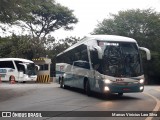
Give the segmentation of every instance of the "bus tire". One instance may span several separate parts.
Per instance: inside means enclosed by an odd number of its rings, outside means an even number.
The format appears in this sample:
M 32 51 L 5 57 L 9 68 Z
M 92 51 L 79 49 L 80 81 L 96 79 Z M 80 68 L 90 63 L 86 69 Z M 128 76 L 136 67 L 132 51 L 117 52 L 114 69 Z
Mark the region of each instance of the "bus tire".
M 85 93 L 89 96 L 91 96 L 91 93 L 89 81 L 88 79 L 85 84 Z
M 118 96 L 123 96 L 123 93 L 118 93 Z
M 60 80 L 60 87 L 65 89 L 66 87 L 66 85 L 64 85 L 64 79 L 62 77 Z
M 60 82 L 61 78 L 59 77 L 58 82 L 60 85 Z
M 60 88 L 63 88 L 63 81 L 64 80 L 60 79 Z

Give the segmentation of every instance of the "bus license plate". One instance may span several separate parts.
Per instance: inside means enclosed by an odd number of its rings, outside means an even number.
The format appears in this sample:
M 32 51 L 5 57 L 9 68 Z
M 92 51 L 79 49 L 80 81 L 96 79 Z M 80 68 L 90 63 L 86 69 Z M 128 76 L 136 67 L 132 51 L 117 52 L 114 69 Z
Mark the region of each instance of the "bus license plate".
M 131 89 L 127 88 L 123 88 L 123 91 L 129 91 Z

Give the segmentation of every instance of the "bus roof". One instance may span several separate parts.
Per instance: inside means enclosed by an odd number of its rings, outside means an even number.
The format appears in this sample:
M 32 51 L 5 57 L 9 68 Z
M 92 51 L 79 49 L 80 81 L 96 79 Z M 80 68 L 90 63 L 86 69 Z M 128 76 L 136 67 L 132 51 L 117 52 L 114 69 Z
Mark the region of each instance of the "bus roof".
M 115 42 L 113 41 L 118 42 L 132 42 L 137 43 L 136 40 L 135 40 L 132 38 L 122 36 L 114 35 L 91 35 L 87 36 L 77 43 L 73 45 L 64 51 L 58 54 L 57 56 L 58 56 L 76 47 L 80 45 L 88 42 L 89 44 L 88 45 L 92 44 L 87 41 L 93 40 L 91 41 L 96 40 L 108 41 L 112 41 Z
M 114 35 L 90 35 L 86 37 L 88 38 L 98 40 L 103 40 L 110 41 L 114 41 L 127 42 L 135 42 L 137 41 L 132 38 L 122 36 Z
M 64 65 L 65 67 L 66 63 L 56 63 L 56 66 L 59 66 Z
M 0 61 L 8 61 L 15 60 L 24 62 L 29 63 L 33 63 L 33 61 L 27 59 L 19 58 L 0 58 Z

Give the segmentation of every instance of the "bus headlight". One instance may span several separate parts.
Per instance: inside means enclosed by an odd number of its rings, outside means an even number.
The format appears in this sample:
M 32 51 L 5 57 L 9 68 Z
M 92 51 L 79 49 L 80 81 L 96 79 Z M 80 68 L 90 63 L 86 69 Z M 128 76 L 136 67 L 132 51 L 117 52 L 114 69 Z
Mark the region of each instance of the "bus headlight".
M 144 83 L 144 79 L 140 79 L 139 82 L 139 83 L 143 84 Z
M 141 85 L 140 90 L 143 90 L 145 88 L 142 86 Z
M 104 91 L 110 91 L 109 87 L 105 86 L 104 89 Z
M 105 78 L 104 83 L 109 84 L 112 82 L 108 79 L 106 79 Z

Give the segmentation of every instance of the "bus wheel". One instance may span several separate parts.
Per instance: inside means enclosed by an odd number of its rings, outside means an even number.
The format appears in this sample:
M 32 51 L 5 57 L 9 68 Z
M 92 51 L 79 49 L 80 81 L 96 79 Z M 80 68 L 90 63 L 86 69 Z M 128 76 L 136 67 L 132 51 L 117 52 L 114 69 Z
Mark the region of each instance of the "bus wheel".
M 58 80 L 60 81 L 60 87 L 63 88 L 63 83 L 62 79 Z
M 87 80 L 85 84 L 85 91 L 88 96 L 91 96 L 91 93 L 89 81 Z
M 61 88 L 65 88 L 64 81 L 63 79 L 60 79 L 60 86 Z
M 60 85 L 61 78 L 59 76 L 58 82 Z
M 118 93 L 118 96 L 123 96 L 123 93 Z

